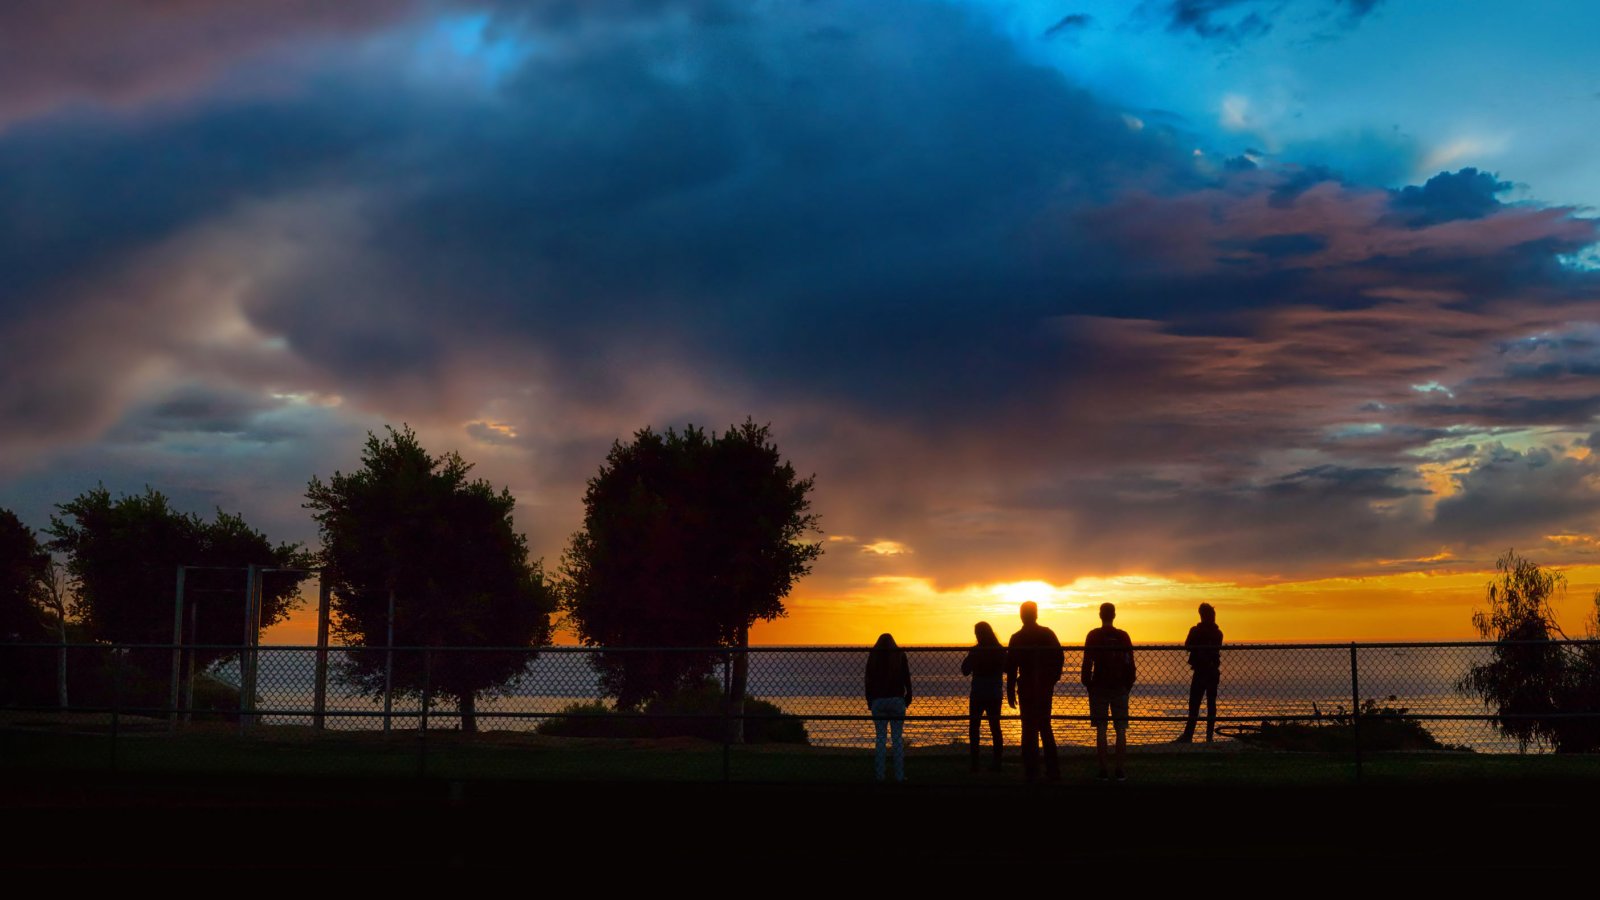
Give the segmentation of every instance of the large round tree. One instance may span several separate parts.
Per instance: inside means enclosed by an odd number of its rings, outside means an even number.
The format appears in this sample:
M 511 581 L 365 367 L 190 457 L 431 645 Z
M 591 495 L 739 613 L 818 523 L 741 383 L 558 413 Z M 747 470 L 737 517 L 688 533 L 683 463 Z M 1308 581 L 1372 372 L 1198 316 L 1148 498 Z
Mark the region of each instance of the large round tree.
M 629 444 L 616 442 L 585 493 L 585 519 L 562 562 L 564 604 L 583 644 L 613 648 L 657 648 L 655 652 L 601 652 L 594 657 L 604 688 L 626 708 L 690 686 L 713 672 L 718 655 L 677 651 L 669 648 L 745 647 L 753 623 L 785 615 L 784 598 L 821 552 L 821 543 L 803 540 L 816 529 L 816 516 L 809 512 L 813 478 L 799 478 L 772 442 L 769 427 L 747 422 L 718 435 L 690 426 L 681 431 L 642 429 Z M 733 700 L 743 697 L 743 654 L 736 655 Z
M 386 648 L 392 623 L 393 646 L 441 648 L 523 648 L 547 642 L 554 599 L 538 562 L 530 562 L 525 539 L 513 526 L 514 499 L 506 489 L 496 492 L 487 481 L 468 479 L 471 466 L 454 452 L 431 457 L 409 427 L 368 436 L 360 469 L 349 474 L 337 473 L 327 482 L 312 478 L 304 505 L 313 511 L 321 532 L 323 577 L 332 590 L 335 634 L 353 648 Z M 501 690 L 523 672 L 533 652 L 516 649 L 393 654 L 392 689 L 402 695 L 418 695 L 425 690 L 457 699 L 464 731 L 476 730 L 475 699 Z M 380 697 L 387 681 L 385 653 L 354 652 L 343 675 L 362 691 Z

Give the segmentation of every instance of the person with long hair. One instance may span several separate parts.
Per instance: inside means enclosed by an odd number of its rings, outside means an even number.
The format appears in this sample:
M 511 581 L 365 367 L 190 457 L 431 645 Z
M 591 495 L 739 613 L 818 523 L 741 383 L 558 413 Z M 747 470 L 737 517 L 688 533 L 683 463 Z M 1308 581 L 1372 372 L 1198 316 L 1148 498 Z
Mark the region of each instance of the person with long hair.
M 974 627 L 977 644 L 968 651 L 961 664 L 961 674 L 971 676 L 969 696 L 969 732 L 970 766 L 972 772 L 978 772 L 980 763 L 980 724 L 987 719 L 992 740 L 992 759 L 989 770 L 997 772 L 1001 770 L 1003 741 L 1000 719 L 1006 661 L 1005 650 L 989 622 L 979 621 Z
M 913 696 L 908 656 L 895 642 L 891 634 L 883 633 L 868 654 L 865 675 L 865 696 L 874 721 L 876 734 L 875 753 L 875 777 L 880 782 L 885 779 L 886 759 L 886 732 L 892 732 L 895 781 L 905 781 L 904 763 L 903 720 Z

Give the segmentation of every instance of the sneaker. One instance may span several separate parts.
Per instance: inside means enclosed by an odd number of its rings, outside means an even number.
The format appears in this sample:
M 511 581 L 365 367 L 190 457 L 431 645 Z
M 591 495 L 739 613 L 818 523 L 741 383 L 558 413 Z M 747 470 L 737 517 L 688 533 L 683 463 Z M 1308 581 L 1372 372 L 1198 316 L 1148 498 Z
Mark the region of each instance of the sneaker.
M 1173 743 L 1186 744 L 1192 743 L 1193 740 L 1192 735 L 1187 734 L 1183 734 L 1174 739 Z
M 1115 775 L 1115 781 L 1118 783 L 1123 783 L 1127 780 L 1125 775 L 1122 771 L 1118 771 Z
M 1109 782 L 1109 774 L 1104 770 L 1100 770 L 1096 776 L 1096 780 L 1100 782 Z

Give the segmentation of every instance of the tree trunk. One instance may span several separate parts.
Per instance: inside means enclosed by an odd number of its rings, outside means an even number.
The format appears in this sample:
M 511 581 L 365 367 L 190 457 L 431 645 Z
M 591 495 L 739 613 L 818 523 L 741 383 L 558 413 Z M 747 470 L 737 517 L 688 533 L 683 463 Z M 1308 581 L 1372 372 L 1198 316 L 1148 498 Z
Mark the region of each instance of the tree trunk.
M 461 719 L 461 732 L 466 733 L 473 733 L 477 732 L 475 709 L 475 692 L 468 691 L 458 695 L 458 703 Z
M 738 648 L 734 655 L 730 693 L 730 701 L 733 713 L 736 717 L 744 715 L 744 703 L 748 680 L 748 626 L 741 625 L 737 636 Z M 745 722 L 741 717 L 734 720 L 732 743 L 745 743 Z

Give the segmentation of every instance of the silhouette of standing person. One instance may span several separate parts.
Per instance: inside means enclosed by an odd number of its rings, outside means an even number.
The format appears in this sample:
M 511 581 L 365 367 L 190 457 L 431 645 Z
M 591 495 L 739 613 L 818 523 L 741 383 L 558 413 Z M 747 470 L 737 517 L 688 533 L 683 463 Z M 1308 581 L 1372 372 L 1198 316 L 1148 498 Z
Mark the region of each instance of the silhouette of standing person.
M 968 651 L 961 665 L 961 674 L 971 676 L 969 699 L 969 739 L 971 772 L 978 772 L 980 759 L 980 724 L 986 717 L 993 742 L 993 755 L 990 769 L 997 772 L 1001 769 L 1003 741 L 1000 720 L 1004 673 L 1006 669 L 1006 652 L 991 626 L 986 622 L 978 622 L 974 627 L 977 644 Z
M 1201 698 L 1205 698 L 1207 707 L 1206 742 L 1212 742 L 1216 716 L 1216 700 L 1220 677 L 1220 648 L 1223 642 L 1223 634 L 1215 622 L 1215 609 L 1208 603 L 1200 603 L 1198 610 L 1201 621 L 1190 629 L 1185 641 L 1188 652 L 1188 664 L 1192 671 L 1187 722 L 1184 731 L 1175 741 L 1182 743 L 1192 742 L 1196 726 Z
M 891 634 L 883 633 L 868 655 L 865 674 L 865 694 L 874 722 L 876 732 L 875 755 L 875 777 L 880 782 L 885 779 L 886 731 L 892 731 L 895 781 L 905 781 L 904 768 L 903 722 L 906 711 L 913 699 L 908 656 L 895 642 Z
M 1030 601 L 1022 604 L 1019 612 L 1024 626 L 1010 638 L 1006 656 L 1006 687 L 1008 704 L 1017 709 L 1020 694 L 1022 726 L 1023 757 L 1026 780 L 1037 781 L 1041 740 L 1043 745 L 1047 776 L 1052 780 L 1059 780 L 1059 764 L 1051 717 L 1054 688 L 1060 677 L 1064 663 L 1064 655 L 1059 640 L 1051 629 L 1037 624 L 1037 605 Z
M 1115 606 L 1107 601 L 1099 609 L 1102 626 L 1089 632 L 1086 638 L 1080 680 L 1088 691 L 1091 723 L 1097 732 L 1097 755 L 1100 780 L 1108 780 L 1106 731 L 1108 712 L 1116 731 L 1116 781 L 1124 781 L 1125 740 L 1128 717 L 1129 695 L 1136 676 L 1131 640 L 1127 633 L 1114 627 Z

